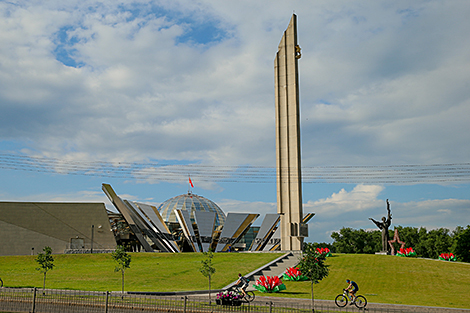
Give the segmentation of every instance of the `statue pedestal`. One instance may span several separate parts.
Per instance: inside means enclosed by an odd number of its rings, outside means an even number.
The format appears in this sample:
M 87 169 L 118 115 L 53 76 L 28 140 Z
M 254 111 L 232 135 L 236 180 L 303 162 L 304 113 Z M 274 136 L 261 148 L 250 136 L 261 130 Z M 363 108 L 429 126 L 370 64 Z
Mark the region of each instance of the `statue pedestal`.
M 389 255 L 390 253 L 386 251 L 382 251 L 378 252 L 375 252 L 376 255 Z

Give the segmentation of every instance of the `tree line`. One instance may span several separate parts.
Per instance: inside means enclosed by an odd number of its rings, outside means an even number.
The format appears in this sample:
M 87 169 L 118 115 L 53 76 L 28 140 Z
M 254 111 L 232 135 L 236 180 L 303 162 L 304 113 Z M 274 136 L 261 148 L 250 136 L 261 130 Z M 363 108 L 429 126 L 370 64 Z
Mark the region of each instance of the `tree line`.
M 438 259 L 441 253 L 453 253 L 459 261 L 470 262 L 470 224 L 465 227 L 459 226 L 451 232 L 448 228 L 443 228 L 428 230 L 424 228 L 396 226 L 393 230 L 389 230 L 389 236 L 391 240 L 394 236 L 394 230 L 397 229 L 401 241 L 405 242 L 405 248 L 412 247 L 419 257 L 426 258 Z M 331 236 L 333 243 L 312 243 L 316 247 L 328 247 L 332 252 L 341 253 L 373 254 L 381 250 L 381 230 L 375 230 L 354 229 L 344 227 L 338 232 L 333 232 Z M 402 246 L 397 243 L 393 243 L 396 251 Z

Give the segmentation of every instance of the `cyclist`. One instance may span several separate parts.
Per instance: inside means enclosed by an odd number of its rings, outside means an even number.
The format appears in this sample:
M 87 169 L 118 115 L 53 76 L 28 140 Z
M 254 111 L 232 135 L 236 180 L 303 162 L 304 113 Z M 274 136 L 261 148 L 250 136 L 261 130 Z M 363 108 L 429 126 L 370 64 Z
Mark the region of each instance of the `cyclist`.
M 356 297 L 355 295 L 359 288 L 356 282 L 352 281 L 348 279 L 345 281 L 349 284 L 348 287 L 344 290 L 349 290 L 350 295 L 352 300 L 350 304 L 351 305 L 355 303 Z
M 238 285 L 239 287 L 242 292 L 244 296 L 245 298 L 246 296 L 246 288 L 248 287 L 249 283 L 248 284 L 248 279 L 241 275 L 243 274 L 239 273 L 238 276 L 239 277 L 236 283 L 237 287 Z

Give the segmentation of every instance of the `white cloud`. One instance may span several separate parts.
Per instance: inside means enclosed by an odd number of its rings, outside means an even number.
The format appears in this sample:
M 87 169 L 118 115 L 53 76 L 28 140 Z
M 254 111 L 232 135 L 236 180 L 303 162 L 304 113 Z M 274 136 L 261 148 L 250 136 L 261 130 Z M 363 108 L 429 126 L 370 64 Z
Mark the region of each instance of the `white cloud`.
M 308 203 L 304 205 L 304 210 L 309 211 L 316 212 L 318 215 L 323 214 L 331 217 L 338 216 L 347 212 L 359 212 L 369 210 L 384 204 L 376 197 L 384 190 L 384 186 L 372 185 L 358 185 L 348 193 L 344 188 L 337 193 L 334 193 L 329 197 L 325 199 L 320 199 L 316 201 L 308 201 Z
M 338 231 L 345 226 L 357 229 L 373 230 L 376 226 L 368 219 L 371 217 L 378 220 L 387 214 L 385 201 L 377 199 L 378 194 L 386 190 L 379 186 L 365 186 L 359 185 L 349 192 L 342 190 L 328 198 L 304 205 L 309 211 L 317 213 L 309 224 L 310 234 L 308 241 L 331 242 L 330 234 L 334 231 Z M 466 226 L 470 221 L 470 200 L 463 199 L 437 199 L 433 200 L 413 201 L 408 202 L 390 201 L 390 205 L 392 213 L 392 227 L 397 226 L 424 227 L 428 229 L 443 228 L 453 229 L 457 226 Z M 361 192 L 364 188 L 367 192 Z
M 216 2 L 157 2 L 150 5 L 139 2 L 128 1 L 119 6 L 112 2 L 91 2 L 58 3 L 27 3 L 22 6 L 5 3 L 0 7 L 5 17 L 0 24 L 2 48 L 1 113 L 9 127 L 8 138 L 31 138 L 35 149 L 60 157 L 78 150 L 100 159 L 112 157 L 120 160 L 164 159 L 195 159 L 207 162 L 234 164 L 274 164 L 273 60 L 277 45 L 292 13 L 292 4 L 280 2 L 268 6 L 266 2 L 233 4 Z M 461 39 L 467 35 L 466 5 L 442 5 L 437 2 L 397 3 L 390 7 L 379 3 L 365 7 L 360 2 L 325 2 L 295 4 L 299 20 L 299 38 L 303 51 L 300 67 L 302 106 L 302 130 L 304 165 L 341 164 L 369 164 L 455 162 L 456 155 L 468 155 L 468 131 L 464 118 L 468 112 L 468 41 Z M 178 42 L 177 38 L 205 19 L 227 35 L 208 43 Z M 61 64 L 54 55 L 59 31 L 65 32 L 64 47 L 82 68 L 75 69 Z M 137 11 L 126 10 L 134 5 Z M 147 142 L 157 142 L 151 148 Z
M 443 227 L 451 229 L 455 228 L 457 226 L 466 226 L 470 221 L 467 216 L 470 216 L 470 200 L 464 199 L 434 199 L 436 200 L 414 201 L 403 203 L 398 203 L 394 204 L 394 210 L 393 223 L 397 225 L 424 226 L 430 229 Z
M 112 162 L 145 162 L 149 160 L 191 161 L 213 165 L 250 165 L 275 166 L 273 61 L 279 41 L 294 9 L 298 17 L 299 40 L 303 57 L 299 60 L 300 79 L 302 143 L 302 162 L 303 166 L 419 164 L 466 162 L 470 152 L 470 127 L 467 121 L 470 109 L 470 39 L 470 5 L 465 2 L 419 1 L 375 1 L 366 5 L 359 1 L 323 1 L 290 3 L 285 1 L 155 1 L 126 1 L 48 1 L 0 2 L 0 150 L 9 150 L 12 142 L 21 147 L 26 154 L 54 157 L 66 162 L 104 160 Z M 368 217 L 382 217 L 386 208 L 382 197 L 386 192 L 382 185 L 358 185 L 353 189 L 317 195 L 305 203 L 305 210 L 317 213 L 311 223 L 314 239 L 318 230 L 322 236 L 344 226 L 371 227 Z M 469 209 L 466 201 L 441 196 L 447 200 L 397 200 L 393 202 L 394 222 L 435 227 L 463 222 Z M 249 203 L 240 193 L 220 203 L 226 211 L 242 209 L 263 213 L 276 211 L 272 201 Z M 90 198 L 84 195 L 75 197 L 65 190 L 63 196 L 44 193 L 40 196 L 31 195 L 31 200 Z M 198 182 L 198 187 L 208 191 L 228 192 L 212 182 Z M 185 174 L 177 174 L 174 181 L 186 181 Z
M 259 201 L 253 202 L 244 201 L 228 199 L 221 200 L 217 203 L 219 206 L 226 214 L 230 212 L 245 213 L 257 213 L 261 215 L 254 221 L 253 225 L 257 225 L 257 226 L 261 225 L 265 215 L 268 213 L 271 214 L 277 213 L 277 203 L 268 203 Z

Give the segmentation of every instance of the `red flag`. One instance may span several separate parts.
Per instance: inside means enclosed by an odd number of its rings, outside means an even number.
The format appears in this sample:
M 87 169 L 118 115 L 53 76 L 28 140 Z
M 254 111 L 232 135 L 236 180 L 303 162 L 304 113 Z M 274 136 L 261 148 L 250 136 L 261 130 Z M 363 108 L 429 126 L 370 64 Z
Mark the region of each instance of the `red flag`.
M 189 178 L 189 184 L 190 184 L 193 189 L 194 187 L 190 177 Z

